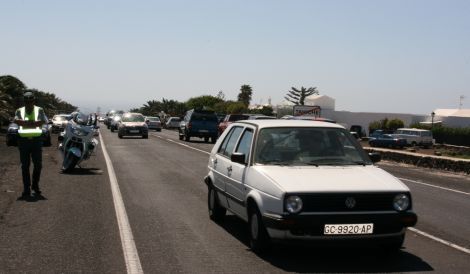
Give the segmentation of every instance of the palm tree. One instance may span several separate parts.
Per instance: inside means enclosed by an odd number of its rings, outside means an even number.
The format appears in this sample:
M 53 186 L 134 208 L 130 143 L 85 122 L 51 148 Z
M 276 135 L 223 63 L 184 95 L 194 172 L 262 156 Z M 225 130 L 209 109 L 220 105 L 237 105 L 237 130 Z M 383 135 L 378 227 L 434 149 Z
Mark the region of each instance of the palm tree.
M 242 85 L 238 97 L 238 101 L 244 103 L 246 107 L 248 107 L 252 98 L 252 89 L 250 85 Z
M 316 87 L 312 87 L 308 88 L 308 89 L 302 86 L 300 90 L 294 87 L 292 87 L 284 98 L 288 101 L 295 104 L 296 105 L 304 105 L 305 103 L 305 98 L 314 94 L 319 94 L 319 93 Z

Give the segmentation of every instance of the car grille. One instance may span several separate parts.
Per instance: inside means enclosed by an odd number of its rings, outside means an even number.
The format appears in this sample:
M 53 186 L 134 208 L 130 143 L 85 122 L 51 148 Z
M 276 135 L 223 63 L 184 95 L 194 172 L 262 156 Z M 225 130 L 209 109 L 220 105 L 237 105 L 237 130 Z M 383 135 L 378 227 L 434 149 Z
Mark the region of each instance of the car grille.
M 393 205 L 393 199 L 398 193 L 337 193 L 333 194 L 307 194 L 297 195 L 303 200 L 303 212 L 326 212 L 371 211 L 387 211 L 394 210 Z M 353 198 L 354 202 L 350 202 Z

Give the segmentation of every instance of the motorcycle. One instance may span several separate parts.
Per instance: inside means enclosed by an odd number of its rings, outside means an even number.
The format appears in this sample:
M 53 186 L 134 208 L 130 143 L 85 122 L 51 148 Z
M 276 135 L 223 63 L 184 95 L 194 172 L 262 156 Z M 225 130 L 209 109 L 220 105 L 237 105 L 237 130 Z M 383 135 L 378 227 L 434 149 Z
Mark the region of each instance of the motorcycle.
M 59 148 L 63 155 L 62 171 L 66 173 L 70 172 L 83 161 L 89 159 L 99 142 L 93 137 L 98 135 L 99 126 L 97 126 L 97 118 L 96 114 L 91 114 L 87 116 L 82 113 L 72 113 L 73 118 L 69 122 L 63 132 L 59 134 L 58 138 L 59 142 Z

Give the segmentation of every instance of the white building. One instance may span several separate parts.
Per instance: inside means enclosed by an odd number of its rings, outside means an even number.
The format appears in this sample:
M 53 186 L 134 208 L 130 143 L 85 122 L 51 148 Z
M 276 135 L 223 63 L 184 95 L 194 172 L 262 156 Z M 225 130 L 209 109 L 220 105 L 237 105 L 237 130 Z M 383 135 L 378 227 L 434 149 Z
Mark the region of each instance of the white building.
M 434 110 L 435 115 L 433 121 L 434 122 L 442 122 L 443 125 L 451 127 L 470 127 L 470 109 L 438 109 Z M 429 116 L 425 122 L 431 122 L 431 117 Z

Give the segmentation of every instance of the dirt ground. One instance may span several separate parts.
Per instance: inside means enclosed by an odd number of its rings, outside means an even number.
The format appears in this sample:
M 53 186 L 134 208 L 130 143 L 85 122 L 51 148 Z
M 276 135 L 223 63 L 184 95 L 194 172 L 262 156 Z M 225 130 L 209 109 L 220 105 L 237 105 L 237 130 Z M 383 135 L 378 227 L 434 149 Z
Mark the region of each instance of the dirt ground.
M 21 177 L 17 177 L 19 175 L 21 176 L 19 154 L 17 147 L 7 147 L 5 144 L 5 134 L 0 132 L 0 222 L 2 221 L 4 216 L 7 212 L 10 206 L 21 194 L 22 190 L 22 186 Z
M 21 172 L 21 167 L 18 148 L 6 146 L 5 133 L 0 131 L 0 222 L 3 222 L 4 217 L 13 203 L 21 196 L 23 190 Z M 43 148 L 43 167 L 45 166 L 45 162 L 51 163 L 49 162 L 57 163 L 57 156 L 55 142 L 53 135 L 53 146 Z M 31 170 L 33 165 L 31 163 Z

